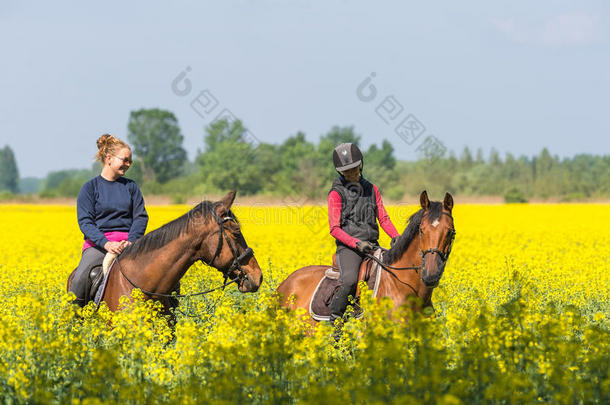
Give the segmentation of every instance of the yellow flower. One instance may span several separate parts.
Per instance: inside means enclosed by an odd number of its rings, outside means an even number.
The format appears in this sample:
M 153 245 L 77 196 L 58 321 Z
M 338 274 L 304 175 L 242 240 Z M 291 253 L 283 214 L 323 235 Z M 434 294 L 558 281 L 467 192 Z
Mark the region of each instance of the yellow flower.
M 555 402 L 575 402 L 608 396 L 607 371 L 609 344 L 610 260 L 610 231 L 598 224 L 610 223 L 610 211 L 606 205 L 457 205 L 453 211 L 457 236 L 440 285 L 433 291 L 434 315 L 427 317 L 404 310 L 390 318 L 390 300 L 375 300 L 366 288 L 360 300 L 366 314 L 359 320 L 346 323 L 341 341 L 330 340 L 331 327 L 321 323 L 313 332 L 302 319 L 307 317 L 303 311 L 289 312 L 278 307 L 273 289 L 295 269 L 312 264 L 329 263 L 336 246 L 328 233 L 326 207 L 312 206 L 260 207 L 236 206 L 234 210 L 242 225 L 243 234 L 261 266 L 265 280 L 257 294 L 241 294 L 232 286 L 205 296 L 182 300 L 175 330 L 160 315 L 160 306 L 137 291 L 121 300 L 126 309 L 113 314 L 103 304 L 97 312 L 92 304 L 77 311 L 71 304 L 74 295 L 64 293 L 67 276 L 79 261 L 82 236 L 77 226 L 75 206 L 0 205 L 0 236 L 0 403 L 153 403 L 320 402 L 332 396 L 338 402 L 390 403 Z M 182 293 L 196 292 L 222 283 L 221 273 L 198 262 L 182 278 Z M 188 206 L 150 207 L 149 232 L 187 211 Z M 387 207 L 391 218 L 400 230 L 417 206 Z M 389 238 L 382 232 L 379 243 L 389 247 Z

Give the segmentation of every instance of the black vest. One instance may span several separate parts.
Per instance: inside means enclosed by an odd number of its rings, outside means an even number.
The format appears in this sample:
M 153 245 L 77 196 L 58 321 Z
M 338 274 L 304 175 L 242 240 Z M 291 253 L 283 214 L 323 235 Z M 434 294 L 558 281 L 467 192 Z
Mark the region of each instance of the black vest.
M 377 223 L 377 206 L 373 184 L 361 177 L 358 182 L 350 183 L 340 175 L 333 182 L 331 191 L 335 191 L 341 196 L 341 214 L 340 225 L 341 229 L 351 236 L 363 241 L 368 241 L 374 244 L 378 244 L 379 230 Z M 342 245 L 342 243 L 336 240 L 337 245 Z

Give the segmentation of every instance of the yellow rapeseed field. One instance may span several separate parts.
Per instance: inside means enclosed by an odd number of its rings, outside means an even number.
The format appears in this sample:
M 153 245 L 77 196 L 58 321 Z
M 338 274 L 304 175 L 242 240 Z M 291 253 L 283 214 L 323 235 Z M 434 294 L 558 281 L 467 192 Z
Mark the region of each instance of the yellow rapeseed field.
M 364 296 L 365 317 L 346 324 L 344 338 L 335 346 L 329 326 L 322 325 L 313 336 L 307 336 L 297 315 L 278 308 L 272 292 L 290 272 L 305 265 L 329 263 L 335 244 L 328 233 L 326 207 L 292 207 L 234 206 L 245 236 L 263 270 L 264 282 L 257 294 L 240 294 L 234 286 L 202 297 L 183 299 L 174 334 L 151 302 L 137 301 L 131 308 L 115 314 L 88 306 L 78 316 L 65 291 L 66 278 L 79 261 L 82 242 L 74 206 L 2 205 L 0 209 L 0 401 L 7 403 L 165 403 L 171 400 L 180 403 L 352 403 L 609 403 L 610 325 L 610 207 L 606 205 L 460 205 L 458 199 L 454 214 L 457 237 L 444 275 L 433 296 L 436 312 L 431 317 L 404 313 L 404 322 L 396 323 L 386 317 L 387 302 L 374 303 L 369 294 Z M 196 292 L 222 283 L 221 273 L 197 263 L 188 271 L 182 282 L 182 293 Z M 149 231 L 186 212 L 190 206 L 149 207 Z M 417 206 L 389 206 L 390 215 L 400 232 Z M 385 234 L 380 241 L 384 247 L 390 244 Z

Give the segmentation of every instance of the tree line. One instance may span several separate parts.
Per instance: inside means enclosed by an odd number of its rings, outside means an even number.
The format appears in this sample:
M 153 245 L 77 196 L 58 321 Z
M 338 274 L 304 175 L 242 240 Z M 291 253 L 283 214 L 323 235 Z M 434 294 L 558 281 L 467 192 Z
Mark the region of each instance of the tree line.
M 298 196 L 314 199 L 324 198 L 336 174 L 332 162 L 332 152 L 335 146 L 345 141 L 360 144 L 362 139 L 352 127 L 333 127 L 315 143 L 308 140 L 304 133 L 298 132 L 278 144 L 260 142 L 248 130 L 240 120 L 218 120 L 206 127 L 202 147 L 193 161 L 189 161 L 183 146 L 183 136 L 174 113 L 158 109 L 142 109 L 130 113 L 127 139 L 133 149 L 134 163 L 126 175 L 138 183 L 145 194 L 161 194 L 173 196 L 174 202 L 184 202 L 187 197 L 218 193 L 234 188 L 247 195 Z M 481 149 L 474 151 L 466 147 L 457 154 L 451 151 L 428 156 L 424 154 L 414 161 L 401 161 L 396 158 L 392 144 L 386 139 L 379 145 L 374 144 L 364 151 L 364 176 L 378 185 L 387 199 L 399 200 L 405 195 L 417 195 L 425 188 L 434 195 L 440 195 L 446 191 L 459 195 L 504 195 L 507 201 L 523 202 L 532 197 L 544 198 L 558 197 L 564 200 L 573 200 L 610 196 L 610 156 L 583 154 L 561 159 L 544 148 L 536 157 L 518 156 L 507 153 L 503 156 L 493 148 L 486 156 Z M 83 183 L 100 173 L 99 163 L 88 169 L 75 169 L 50 172 L 42 182 L 39 192 L 42 197 L 62 196 L 75 197 Z M 12 151 L 8 146 L 0 150 L 0 191 L 15 193 L 19 191 L 18 171 Z

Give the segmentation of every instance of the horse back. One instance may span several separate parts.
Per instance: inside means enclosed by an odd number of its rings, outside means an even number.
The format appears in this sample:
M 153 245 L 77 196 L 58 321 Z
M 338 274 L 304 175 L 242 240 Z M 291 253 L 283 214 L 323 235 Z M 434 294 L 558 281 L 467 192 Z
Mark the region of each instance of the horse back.
M 278 286 L 276 291 L 281 295 L 281 305 L 288 308 L 295 309 L 301 307 L 307 309 L 310 301 L 317 285 L 324 276 L 325 272 L 330 266 L 326 265 L 314 265 L 301 268 L 292 273 Z

